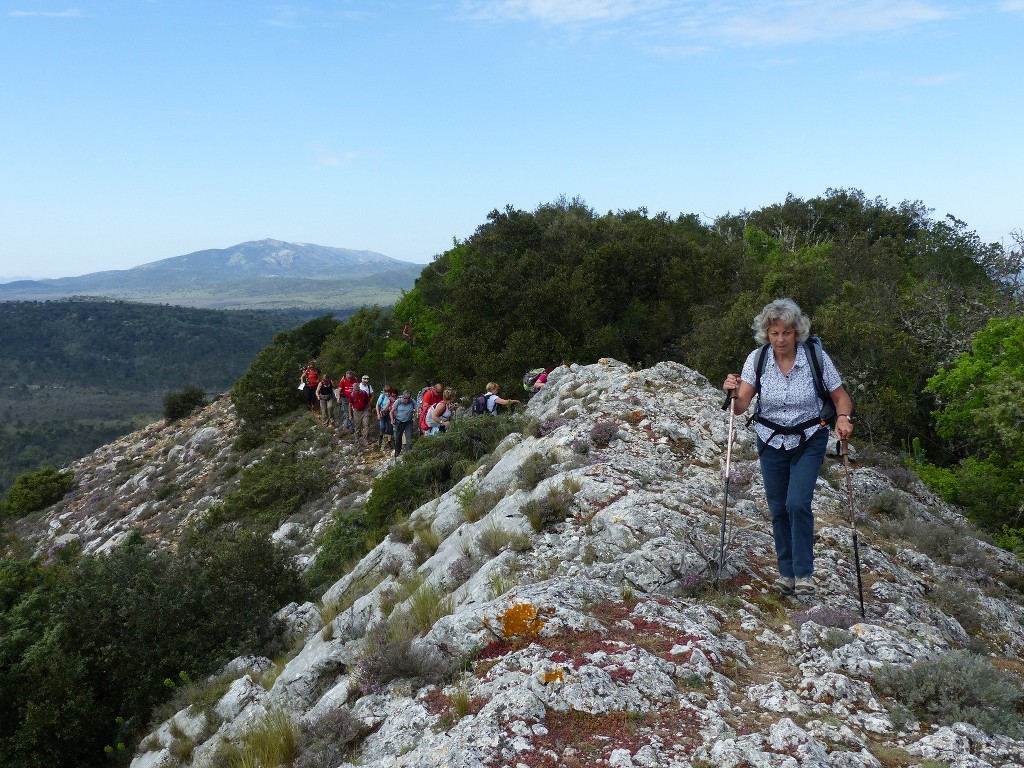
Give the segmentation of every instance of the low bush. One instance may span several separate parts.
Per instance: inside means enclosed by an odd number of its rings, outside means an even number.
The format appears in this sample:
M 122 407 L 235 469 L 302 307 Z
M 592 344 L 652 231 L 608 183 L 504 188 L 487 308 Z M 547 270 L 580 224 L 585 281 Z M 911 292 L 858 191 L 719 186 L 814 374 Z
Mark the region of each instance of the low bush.
M 20 517 L 42 509 L 61 500 L 63 496 L 75 487 L 74 473 L 70 471 L 58 471 L 50 465 L 35 472 L 24 473 L 15 480 L 2 503 L 2 510 L 13 516 Z
M 953 582 L 941 582 L 932 586 L 928 592 L 928 596 L 943 612 L 957 620 L 965 631 L 971 635 L 977 635 L 983 631 L 983 616 L 981 607 L 977 594 L 961 584 Z
M 949 726 L 956 722 L 967 722 L 990 734 L 1000 734 L 1019 739 L 1024 736 L 1021 720 L 1024 689 L 1013 676 L 993 666 L 986 658 L 963 651 L 950 651 L 934 660 L 920 661 L 906 668 L 889 664 L 875 673 L 875 682 L 883 693 L 893 697 L 923 721 Z
M 977 566 L 988 562 L 988 556 L 981 549 L 976 538 L 976 532 L 962 526 L 954 526 L 943 523 L 917 519 L 912 517 L 883 520 L 878 527 L 879 533 L 888 540 L 898 539 L 904 541 L 919 551 L 939 561 L 958 566 Z
M 486 515 L 503 498 L 504 494 L 491 490 L 481 490 L 474 484 L 460 490 L 458 497 L 463 515 L 467 522 L 476 522 Z
M 550 488 L 546 494 L 537 499 L 532 499 L 523 506 L 523 513 L 530 522 L 535 532 L 541 532 L 551 526 L 564 521 L 570 514 L 570 509 L 573 493 L 564 485 L 560 488 Z
M 203 388 L 193 384 L 186 384 L 182 388 L 165 393 L 163 400 L 163 416 L 169 422 L 180 420 L 207 404 L 206 393 Z
M 315 458 L 298 456 L 293 453 L 272 453 L 259 462 L 247 468 L 242 472 L 238 489 L 229 494 L 222 503 L 212 508 L 208 514 L 207 525 L 215 526 L 221 523 L 237 520 L 252 520 L 275 529 L 287 518 L 299 511 L 304 503 L 324 493 L 333 482 L 333 477 L 321 461 Z
M 520 486 L 525 490 L 532 490 L 543 480 L 554 475 L 554 461 L 548 453 L 534 452 L 522 462 L 517 470 L 517 476 Z
M 798 631 L 806 622 L 811 621 L 823 627 L 842 629 L 847 629 L 860 621 L 860 615 L 855 611 L 837 606 L 818 605 L 808 609 L 795 612 L 791 617 Z
M 606 419 L 597 421 L 590 431 L 590 437 L 594 444 L 599 447 L 607 446 L 617 435 L 619 430 L 619 424 L 615 421 Z
M 375 625 L 366 634 L 366 652 L 356 665 L 355 679 L 360 691 L 364 694 L 380 693 L 389 682 L 396 679 L 417 679 L 427 683 L 436 683 L 441 681 L 453 671 L 452 664 L 444 660 L 435 649 L 412 643 L 413 636 L 409 623 L 402 617 L 393 615 L 389 620 Z
M 440 538 L 429 526 L 425 526 L 417 531 L 411 547 L 412 552 L 417 564 L 420 565 L 428 560 L 437 550 L 440 544 Z
M 867 509 L 886 518 L 902 520 L 913 516 L 914 512 L 913 506 L 904 493 L 891 489 L 884 489 L 867 502 Z
M 292 768 L 323 768 L 345 763 L 353 745 L 362 739 L 368 732 L 367 726 L 347 707 L 343 706 L 323 714 L 302 726 L 300 736 L 300 753 Z

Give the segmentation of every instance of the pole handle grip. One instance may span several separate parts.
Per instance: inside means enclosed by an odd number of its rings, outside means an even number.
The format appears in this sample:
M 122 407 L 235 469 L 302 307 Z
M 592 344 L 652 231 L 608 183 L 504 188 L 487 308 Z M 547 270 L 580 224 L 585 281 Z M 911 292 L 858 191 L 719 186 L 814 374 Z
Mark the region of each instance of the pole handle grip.
M 721 407 L 722 410 L 727 410 L 735 396 L 735 390 L 730 388 L 727 393 Z

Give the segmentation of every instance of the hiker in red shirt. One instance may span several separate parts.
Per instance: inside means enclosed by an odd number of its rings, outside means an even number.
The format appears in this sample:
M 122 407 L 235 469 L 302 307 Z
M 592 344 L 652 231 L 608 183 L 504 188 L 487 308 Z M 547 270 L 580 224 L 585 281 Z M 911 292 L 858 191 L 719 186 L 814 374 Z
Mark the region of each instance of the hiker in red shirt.
M 317 389 L 320 377 L 320 373 L 315 360 L 309 362 L 303 370 L 300 378 L 300 382 L 305 393 L 307 401 L 307 406 L 310 411 L 315 411 L 319 408 L 317 400 Z
M 371 407 L 371 397 L 374 391 L 370 383 L 369 375 L 363 375 L 360 383 L 352 387 L 351 401 L 352 417 L 354 423 L 357 442 L 361 441 L 367 446 L 371 445 L 370 435 Z
M 353 387 L 358 386 L 358 381 L 351 370 L 347 370 L 345 375 L 339 382 L 339 406 L 344 417 L 345 423 L 345 429 L 349 432 L 355 431 L 352 416 L 351 402 Z

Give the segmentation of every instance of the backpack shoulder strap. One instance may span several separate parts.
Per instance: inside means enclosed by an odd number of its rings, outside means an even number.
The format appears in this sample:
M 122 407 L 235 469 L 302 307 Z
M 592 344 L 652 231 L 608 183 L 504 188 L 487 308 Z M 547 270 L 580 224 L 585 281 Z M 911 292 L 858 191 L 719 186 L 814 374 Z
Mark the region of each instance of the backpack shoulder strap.
M 823 348 L 820 338 L 816 336 L 809 336 L 807 340 L 804 342 L 805 352 L 807 356 L 812 370 L 815 387 L 819 397 L 823 400 L 829 399 L 829 395 L 825 388 L 823 381 Z
M 755 364 L 755 383 L 754 387 L 756 395 L 759 395 L 761 390 L 761 379 L 766 365 L 767 353 L 770 347 L 770 344 L 765 344 L 759 349 Z

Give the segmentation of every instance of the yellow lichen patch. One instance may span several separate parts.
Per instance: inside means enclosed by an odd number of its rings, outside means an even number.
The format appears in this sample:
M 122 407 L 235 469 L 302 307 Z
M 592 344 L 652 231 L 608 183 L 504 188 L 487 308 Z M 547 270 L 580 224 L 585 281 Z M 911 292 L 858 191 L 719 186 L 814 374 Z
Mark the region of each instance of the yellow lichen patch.
M 543 674 L 543 683 L 546 685 L 556 682 L 563 683 L 565 680 L 565 674 L 564 670 L 560 668 L 555 668 L 557 669 L 545 671 Z
M 502 625 L 502 634 L 506 637 L 519 636 L 532 637 L 538 635 L 543 628 L 546 621 L 541 615 L 541 611 L 531 603 L 515 603 L 497 617 Z
M 646 415 L 644 411 L 640 410 L 634 410 L 629 413 L 627 418 L 632 425 L 637 425 L 644 419 Z

